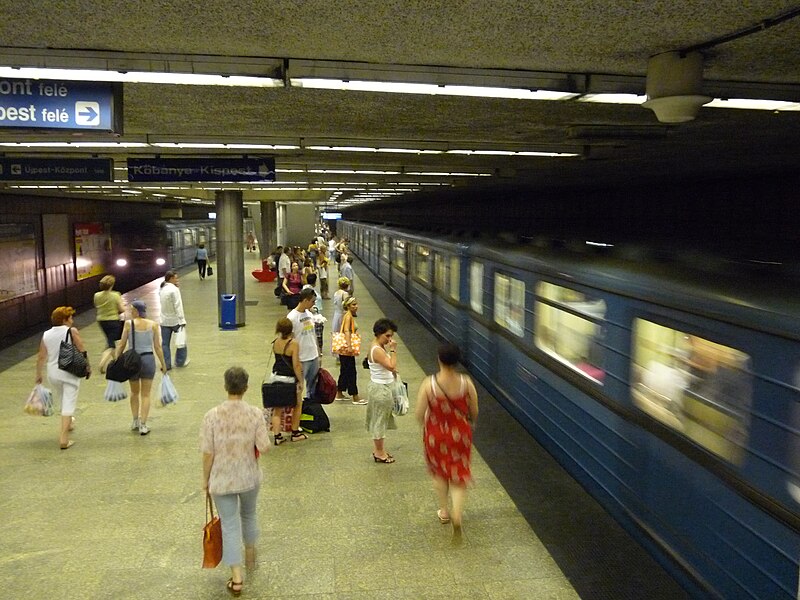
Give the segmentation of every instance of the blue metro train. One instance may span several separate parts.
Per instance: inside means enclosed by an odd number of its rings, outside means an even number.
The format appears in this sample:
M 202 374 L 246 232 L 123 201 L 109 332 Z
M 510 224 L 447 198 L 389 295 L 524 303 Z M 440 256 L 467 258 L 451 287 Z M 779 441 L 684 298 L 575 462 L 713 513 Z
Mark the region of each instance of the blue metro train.
M 133 220 L 112 225 L 112 263 L 109 270 L 119 279 L 134 286 L 161 276 L 169 269 L 178 269 L 194 262 L 198 245 L 202 243 L 208 249 L 210 258 L 216 255 L 216 222 L 212 220 L 176 220 L 142 221 Z
M 560 463 L 681 581 L 697 595 L 725 598 L 797 598 L 800 543 L 800 293 L 786 273 L 789 267 L 700 258 L 696 253 L 670 262 L 620 249 L 558 251 L 525 245 L 438 239 L 370 224 L 340 221 L 337 232 L 351 240 L 352 251 L 434 331 L 463 348 L 468 368 Z

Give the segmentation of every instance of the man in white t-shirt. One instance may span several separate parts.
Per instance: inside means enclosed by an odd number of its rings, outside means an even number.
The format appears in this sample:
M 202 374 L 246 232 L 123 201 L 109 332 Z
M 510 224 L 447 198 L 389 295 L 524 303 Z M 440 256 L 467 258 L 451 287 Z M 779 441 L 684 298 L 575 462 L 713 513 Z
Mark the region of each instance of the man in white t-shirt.
M 290 311 L 286 317 L 293 323 L 293 334 L 299 345 L 299 354 L 305 385 L 305 392 L 306 398 L 310 398 L 314 388 L 314 383 L 320 367 L 320 358 L 311 309 L 314 305 L 316 293 L 312 287 L 301 289 L 299 302 L 296 308 Z

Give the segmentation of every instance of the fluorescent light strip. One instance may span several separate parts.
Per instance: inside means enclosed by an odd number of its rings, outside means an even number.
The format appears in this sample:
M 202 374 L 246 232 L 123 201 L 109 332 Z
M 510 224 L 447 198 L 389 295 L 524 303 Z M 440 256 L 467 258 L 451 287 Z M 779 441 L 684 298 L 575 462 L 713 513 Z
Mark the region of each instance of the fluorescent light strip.
M 329 151 L 356 152 L 394 153 L 419 154 L 442 154 L 442 150 L 421 149 L 399 148 L 360 147 L 358 146 L 337 146 L 315 145 L 304 146 L 306 150 Z
M 308 78 L 292 78 L 289 82 L 291 86 L 315 89 L 380 92 L 412 94 L 479 97 L 513 99 L 542 100 L 564 100 L 576 97 L 577 93 L 546 90 L 536 90 L 517 88 L 425 84 L 417 83 L 342 80 L 338 79 Z
M 800 111 L 800 103 L 796 102 L 758 99 L 737 99 L 735 98 L 725 99 L 716 98 L 703 107 L 752 110 L 787 111 Z
M 575 157 L 580 155 L 576 153 L 541 152 L 535 151 L 516 151 L 494 150 L 468 150 L 456 149 L 447 151 L 448 154 L 475 155 L 489 155 L 512 156 L 527 156 L 550 157 Z
M 283 145 L 261 144 L 242 144 L 220 143 L 180 143 L 161 142 L 149 144 L 152 146 L 157 147 L 185 149 L 254 149 L 277 150 L 295 150 L 300 148 L 300 145 Z
M 444 177 L 457 176 L 482 176 L 492 176 L 492 173 L 477 173 L 455 172 L 406 172 L 405 175 L 422 176 L 440 176 Z
M 325 169 L 310 169 L 306 172 L 310 173 L 331 174 L 354 174 L 377 175 L 396 175 L 401 174 L 400 171 L 387 171 L 365 170 L 347 170 Z M 279 173 L 282 170 L 278 169 Z
M 587 94 L 575 99 L 579 102 L 596 103 L 623 104 L 638 105 L 644 103 L 647 99 L 647 95 L 641 95 L 621 93 L 599 93 L 595 94 Z
M 0 146 L 5 147 L 29 147 L 52 148 L 139 148 L 148 147 L 148 143 L 132 142 L 0 142 Z
M 191 73 L 150 72 L 134 71 L 121 72 L 117 71 L 74 69 L 25 68 L 0 67 L 0 77 L 61 80 L 99 82 L 115 82 L 196 85 L 239 87 L 283 87 L 283 80 L 266 77 Z

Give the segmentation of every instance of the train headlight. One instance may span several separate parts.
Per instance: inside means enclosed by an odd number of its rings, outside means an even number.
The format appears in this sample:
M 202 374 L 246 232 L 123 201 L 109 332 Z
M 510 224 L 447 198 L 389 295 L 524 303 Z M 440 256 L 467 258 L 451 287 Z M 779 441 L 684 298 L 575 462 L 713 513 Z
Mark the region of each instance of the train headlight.
M 166 260 L 163 258 L 157 258 L 155 262 L 156 262 L 156 265 L 161 266 L 165 265 L 166 264 Z
M 116 260 L 116 265 L 120 267 L 124 267 L 127 266 L 128 262 L 127 260 L 123 258 L 120 258 Z

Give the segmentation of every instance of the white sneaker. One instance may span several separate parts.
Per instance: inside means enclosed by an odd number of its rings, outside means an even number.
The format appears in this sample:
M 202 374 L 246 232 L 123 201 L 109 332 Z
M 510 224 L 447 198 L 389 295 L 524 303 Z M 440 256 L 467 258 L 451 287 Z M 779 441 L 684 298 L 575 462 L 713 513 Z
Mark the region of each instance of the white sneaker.
M 368 404 L 368 400 L 366 399 L 361 399 L 357 401 L 353 400 L 352 403 L 354 405 L 366 405 Z
M 141 423 L 139 428 L 139 432 L 142 436 L 146 435 L 150 432 L 150 428 L 145 423 Z
M 190 362 L 190 359 L 186 358 L 188 359 L 181 365 L 178 365 L 179 368 L 182 368 L 188 366 Z
M 135 431 L 139 430 L 140 426 L 140 423 L 138 418 L 134 418 L 132 422 L 131 427 L 131 431 Z

